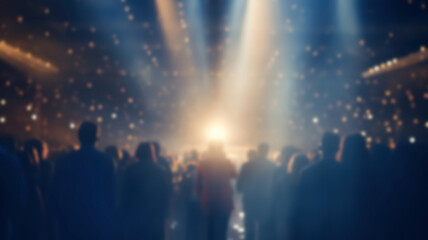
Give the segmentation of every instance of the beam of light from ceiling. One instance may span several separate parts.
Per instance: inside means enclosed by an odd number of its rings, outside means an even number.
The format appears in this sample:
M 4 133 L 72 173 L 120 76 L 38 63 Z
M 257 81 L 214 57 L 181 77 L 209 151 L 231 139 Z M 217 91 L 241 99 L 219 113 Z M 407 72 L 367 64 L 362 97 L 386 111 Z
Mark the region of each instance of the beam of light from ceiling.
M 248 0 L 244 9 L 242 26 L 231 31 L 238 31 L 236 35 L 232 34 L 230 36 L 237 36 L 237 45 L 226 55 L 232 59 L 227 59 L 223 71 L 228 73 L 221 84 L 222 93 L 219 100 L 222 110 L 221 114 L 229 117 L 234 124 L 242 129 L 244 128 L 253 129 L 252 134 L 255 134 L 259 116 L 263 113 L 265 105 L 266 83 L 269 77 L 268 63 L 273 51 L 272 29 L 274 23 L 272 13 L 273 1 Z M 239 19 L 233 16 L 231 26 L 240 26 Z M 237 8 L 234 14 L 241 15 L 241 11 Z M 245 131 L 241 131 L 241 134 L 247 134 Z M 239 138 L 245 138 L 243 135 Z
M 202 91 L 207 92 L 210 86 L 209 77 L 209 62 L 207 56 L 207 40 L 204 34 L 205 30 L 204 28 L 203 13 L 203 6 L 200 0 L 184 0 L 184 6 L 185 14 L 189 36 L 189 41 L 192 48 L 192 54 L 194 61 L 194 66 L 197 70 L 197 75 L 198 79 L 200 79 L 202 87 Z
M 25 52 L 21 50 L 10 45 L 4 41 L 0 41 L 0 59 L 20 69 L 22 69 L 30 74 L 35 74 L 44 75 L 55 74 L 59 72 L 58 68 L 47 61 L 34 56 L 29 52 Z
M 296 57 L 299 54 L 300 50 L 305 48 L 305 41 L 296 36 L 295 30 L 301 31 L 302 27 L 295 16 L 297 10 L 287 11 L 290 7 L 290 1 L 275 1 L 272 14 L 275 19 L 274 23 L 276 32 L 275 41 L 274 43 L 275 47 L 269 60 L 269 65 L 271 82 L 268 87 L 269 94 L 266 97 L 266 118 L 265 127 L 267 139 L 276 147 L 281 147 L 285 144 L 296 144 L 296 138 L 291 137 L 290 125 L 292 104 L 294 100 L 293 96 L 298 80 L 295 76 L 297 70 Z
M 162 28 L 163 34 L 168 46 L 174 66 L 181 76 L 187 79 L 192 78 L 195 73 L 196 69 L 194 69 L 192 54 L 189 45 L 190 40 L 187 33 L 188 23 L 183 19 L 184 11 L 182 13 L 183 3 L 176 4 L 176 0 L 156 0 L 156 6 Z
M 346 35 L 352 37 L 357 37 L 359 30 L 358 19 L 356 13 L 357 13 L 356 9 L 357 9 L 356 1 L 352 0 L 337 0 L 337 23 L 338 23 L 341 34 Z

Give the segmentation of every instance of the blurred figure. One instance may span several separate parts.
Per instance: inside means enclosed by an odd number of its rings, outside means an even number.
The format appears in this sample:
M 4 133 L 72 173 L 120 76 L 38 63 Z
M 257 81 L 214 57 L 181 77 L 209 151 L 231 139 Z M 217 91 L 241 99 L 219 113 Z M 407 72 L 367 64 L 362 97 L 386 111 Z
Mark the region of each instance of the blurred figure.
M 211 143 L 208 150 L 204 155 L 202 160 L 198 164 L 196 176 L 196 190 L 195 190 L 200 202 L 202 211 L 206 219 L 207 229 L 206 235 L 208 240 L 225 240 L 227 236 L 227 232 L 230 215 L 233 209 L 233 191 L 231 185 L 231 181 L 237 177 L 237 173 L 234 166 L 226 157 L 221 144 L 219 143 Z
M 290 160 L 294 155 L 300 151 L 295 147 L 290 145 L 282 148 L 281 152 L 277 160 L 278 165 L 275 170 L 274 174 L 273 187 L 274 191 L 272 193 L 272 204 L 269 211 L 269 223 L 267 224 L 269 229 L 269 238 L 276 239 L 278 234 L 284 231 L 284 223 L 279 223 L 278 218 L 280 218 L 281 213 L 284 209 L 282 206 L 281 200 L 283 197 L 283 185 L 288 178 L 288 167 Z
M 58 160 L 56 167 L 54 186 L 56 213 L 61 234 L 64 239 L 101 239 L 110 239 L 113 233 L 114 191 L 114 164 L 112 159 L 107 155 L 97 150 L 95 146 L 98 139 L 98 130 L 96 124 L 89 122 L 84 122 L 80 127 L 78 133 L 79 140 L 81 145 L 80 149 L 69 154 Z
M 336 155 L 339 149 L 340 141 L 340 137 L 333 133 L 325 133 L 322 138 L 321 151 L 322 149 L 322 160 L 316 162 L 307 168 L 302 173 L 299 187 L 294 216 L 294 226 L 292 226 L 292 238 L 300 240 L 319 239 L 348 239 L 343 237 L 338 232 L 342 231 L 341 226 L 341 222 L 346 220 L 342 214 L 342 200 L 343 186 L 341 182 L 343 170 L 336 160 Z
M 426 145 L 417 144 L 411 144 L 407 141 L 401 141 L 393 151 L 392 160 L 394 167 L 390 172 L 390 183 L 391 187 L 386 196 L 387 201 L 383 202 L 383 207 L 387 208 L 384 212 L 383 220 L 386 221 L 383 229 L 386 235 L 384 239 L 428 239 L 428 233 L 426 230 L 426 220 L 428 216 L 428 177 L 427 173 L 428 165 L 428 149 Z
M 294 154 L 288 163 L 287 175 L 285 175 L 277 185 L 275 190 L 276 196 L 274 200 L 274 224 L 276 224 L 276 230 L 274 239 L 290 239 L 291 237 L 292 225 L 294 220 L 292 214 L 297 203 L 298 186 L 302 170 L 309 164 L 309 160 L 306 155 L 302 154 Z
M 159 240 L 164 239 L 165 230 L 166 212 L 168 207 L 169 199 L 168 189 L 170 185 L 169 180 L 164 169 L 157 165 L 156 153 L 153 144 L 146 142 L 139 145 L 135 155 L 138 160 L 138 162 L 130 166 L 125 173 L 123 181 L 123 195 L 122 199 L 123 203 L 124 219 L 125 239 L 136 239 Z
M 167 180 L 167 193 L 168 205 L 164 212 L 165 214 L 165 229 L 169 223 L 171 212 L 171 202 L 173 190 L 173 175 L 171 167 L 171 159 L 170 159 L 166 157 L 162 154 L 162 147 L 160 143 L 158 142 L 152 142 L 155 152 L 155 154 L 157 161 L 156 160 L 157 165 L 163 168 L 165 176 Z M 164 231 L 165 234 L 168 231 Z
M 342 238 L 351 239 L 361 239 L 376 238 L 378 229 L 374 229 L 377 223 L 373 222 L 375 213 L 373 197 L 378 194 L 375 187 L 373 170 L 371 167 L 371 160 L 369 152 L 366 146 L 366 140 L 359 134 L 351 134 L 345 138 L 342 148 L 341 157 L 342 164 L 344 168 L 344 175 L 339 179 L 345 187 L 342 190 L 343 195 L 341 200 L 343 209 L 342 223 L 341 227 Z
M 270 220 L 270 224 L 272 228 L 271 239 L 287 239 L 291 238 L 291 231 L 293 220 L 293 212 L 296 205 L 298 188 L 298 185 L 302 171 L 310 162 L 306 155 L 302 154 L 294 154 L 288 162 L 287 170 L 287 174 L 283 174 L 282 178 L 277 181 L 274 188 L 274 194 L 272 210 L 272 215 Z
M 40 140 L 32 139 L 25 142 L 24 149 L 20 154 L 20 155 L 24 168 L 29 197 L 28 202 L 24 209 L 25 215 L 24 223 L 23 238 L 42 239 L 47 239 L 47 212 L 46 208 L 49 202 L 49 197 L 51 170 L 51 166 L 48 161 L 45 160 L 44 152 L 46 152 L 44 144 Z
M 273 176 L 275 169 L 275 165 L 267 158 L 269 150 L 269 146 L 265 143 L 258 146 L 257 155 L 250 151 L 249 154 L 249 161 L 243 164 L 237 185 L 238 191 L 242 193 L 243 197 L 243 207 L 245 214 L 245 219 L 246 239 L 251 240 L 255 239 L 260 240 L 266 235 L 268 215 L 271 202 L 271 198 L 273 183 Z
M 202 232 L 203 226 L 201 223 L 203 222 L 203 218 L 201 210 L 199 201 L 194 190 L 195 183 L 196 179 L 196 170 L 197 162 L 189 162 L 187 166 L 187 170 L 180 185 L 181 193 L 185 199 L 186 217 L 186 235 L 185 240 L 196 240 L 203 239 Z
M 121 162 L 121 168 L 125 169 L 126 168 L 131 164 L 132 160 L 132 158 L 130 154 L 127 150 L 122 150 L 122 158 L 120 162 Z
M 119 150 L 116 146 L 112 145 L 105 147 L 104 153 L 112 158 L 115 168 L 115 174 L 116 182 L 115 180 L 116 186 L 115 185 L 116 191 L 116 203 L 118 204 L 121 202 L 120 199 L 121 190 L 122 176 L 125 170 L 124 164 L 120 155 L 121 155 Z
M 288 164 L 287 173 L 292 177 L 292 181 L 297 182 L 296 180 L 299 180 L 300 175 L 303 170 L 310 162 L 310 161 L 306 155 L 304 154 L 295 154 L 291 159 Z
M 390 193 L 397 190 L 397 184 L 392 184 L 393 181 L 392 176 L 396 175 L 392 173 L 395 165 L 392 159 L 392 151 L 387 145 L 383 144 L 372 144 L 370 151 L 371 158 L 372 160 L 370 164 L 373 172 L 372 177 L 374 190 L 377 196 L 373 197 L 374 205 L 374 221 L 379 229 L 379 234 L 387 228 L 387 223 L 390 218 L 384 217 L 389 215 L 388 211 L 389 211 L 387 202 L 391 202 Z M 380 235 L 377 237 L 385 239 L 385 235 Z
M 19 235 L 23 230 L 20 226 L 22 210 L 27 204 L 27 187 L 23 168 L 20 161 L 15 155 L 15 141 L 12 135 L 0 135 L 0 239 L 10 240 L 11 239 L 19 239 Z
M 282 178 L 287 171 L 287 170 L 289 163 L 289 162 L 293 155 L 299 152 L 299 149 L 293 146 L 286 146 L 282 148 L 281 153 L 278 159 L 279 166 L 275 173 L 277 178 Z
M 119 166 L 121 161 L 120 157 L 119 150 L 116 146 L 111 145 L 111 146 L 106 147 L 104 151 L 105 153 L 106 154 L 110 156 L 113 160 L 117 169 L 118 165 Z

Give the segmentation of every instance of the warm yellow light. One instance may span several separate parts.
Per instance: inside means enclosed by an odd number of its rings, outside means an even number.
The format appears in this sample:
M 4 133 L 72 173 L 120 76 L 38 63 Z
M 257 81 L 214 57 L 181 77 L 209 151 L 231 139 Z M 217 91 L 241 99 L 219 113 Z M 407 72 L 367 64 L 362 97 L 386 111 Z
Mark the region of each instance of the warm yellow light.
M 220 124 L 212 124 L 207 130 L 207 137 L 208 137 L 210 141 L 224 141 L 226 138 L 226 131 L 224 127 Z

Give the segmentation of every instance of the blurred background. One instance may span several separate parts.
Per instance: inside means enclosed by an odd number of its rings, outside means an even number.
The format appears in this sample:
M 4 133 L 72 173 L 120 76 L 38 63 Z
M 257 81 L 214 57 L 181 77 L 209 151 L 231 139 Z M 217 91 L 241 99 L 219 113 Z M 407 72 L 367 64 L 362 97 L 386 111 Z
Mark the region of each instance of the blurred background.
M 47 140 L 51 146 L 77 143 L 75 131 L 82 120 L 98 121 L 102 131 L 102 146 L 113 144 L 133 150 L 138 142 L 148 139 L 158 139 L 173 152 L 203 145 L 212 138 L 220 139 L 233 147 L 251 145 L 266 140 L 276 149 L 287 144 L 294 144 L 308 149 L 318 146 L 321 133 L 328 131 L 339 133 L 361 132 L 369 143 L 386 143 L 393 148 L 400 139 L 412 142 L 426 142 L 428 127 L 428 66 L 426 48 L 428 40 L 428 13 L 426 0 L 299 0 L 204 0 L 61 0 L 32 1 L 18 0 L 0 2 L 0 132 L 14 132 L 20 139 L 33 136 Z

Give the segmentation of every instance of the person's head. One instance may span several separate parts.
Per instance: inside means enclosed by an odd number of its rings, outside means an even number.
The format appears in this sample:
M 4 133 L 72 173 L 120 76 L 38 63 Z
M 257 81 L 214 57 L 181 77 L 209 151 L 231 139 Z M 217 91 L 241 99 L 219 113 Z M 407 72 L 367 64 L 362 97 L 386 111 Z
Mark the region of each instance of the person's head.
M 310 162 L 308 158 L 305 154 L 301 154 L 297 153 L 292 156 L 288 164 L 287 171 L 290 174 L 300 174 L 301 172 L 309 163 Z
M 266 143 L 262 143 L 258 145 L 257 153 L 260 159 L 266 159 L 268 157 L 269 149 L 269 145 Z
M 33 152 L 35 150 L 42 158 L 43 148 L 43 142 L 37 139 L 28 139 L 24 144 L 24 151 L 27 152 Z
M 197 150 L 191 150 L 189 156 L 189 160 L 192 161 L 197 161 L 199 158 L 199 154 Z
M 95 145 L 95 144 L 98 139 L 98 128 L 96 124 L 91 122 L 83 122 L 80 126 L 78 133 L 78 137 L 81 144 L 84 145 Z
M 159 157 L 161 153 L 162 148 L 160 143 L 156 141 L 152 143 L 155 150 L 156 156 Z
M 108 155 L 112 157 L 115 162 L 119 161 L 120 157 L 119 151 L 117 147 L 112 145 L 107 147 L 106 147 L 104 152 Z
M 248 162 L 249 161 L 253 161 L 257 159 L 257 151 L 253 149 L 250 149 L 247 153 Z
M 27 140 L 24 144 L 24 153 L 26 156 L 25 160 L 29 160 L 26 164 L 34 166 L 39 165 L 43 158 L 43 142 L 37 139 L 29 139 L 31 140 Z
M 222 158 L 225 156 L 224 152 L 223 143 L 221 142 L 215 141 L 211 141 L 208 146 L 208 150 L 206 153 L 207 156 L 205 157 L 216 158 Z
M 366 145 L 365 139 L 359 134 L 352 134 L 347 136 L 343 142 L 342 147 L 341 159 L 342 163 L 348 165 L 358 167 L 364 167 L 369 160 L 370 156 L 367 148 Z
M 190 162 L 186 165 L 187 175 L 189 176 L 193 176 L 195 173 L 197 168 L 197 164 L 194 162 Z
M 0 134 L 0 146 L 4 148 L 7 152 L 14 154 L 16 153 L 16 144 L 14 136 L 9 134 Z
M 135 156 L 138 160 L 139 162 L 150 163 L 156 163 L 157 161 L 155 150 L 155 149 L 152 143 L 148 142 L 143 142 L 141 143 L 140 143 L 136 151 Z
M 127 163 L 131 158 L 130 153 L 126 150 L 122 150 L 122 157 L 121 162 L 123 162 L 124 164 L 128 164 Z
M 328 132 L 323 135 L 322 140 L 321 148 L 323 155 L 324 158 L 327 158 L 334 159 L 339 149 L 340 143 L 340 136 L 334 133 Z
M 282 148 L 281 153 L 279 159 L 279 163 L 283 166 L 288 166 L 288 164 L 290 160 L 293 155 L 299 152 L 299 150 L 294 146 L 289 145 L 291 146 L 286 146 Z

